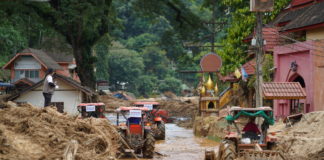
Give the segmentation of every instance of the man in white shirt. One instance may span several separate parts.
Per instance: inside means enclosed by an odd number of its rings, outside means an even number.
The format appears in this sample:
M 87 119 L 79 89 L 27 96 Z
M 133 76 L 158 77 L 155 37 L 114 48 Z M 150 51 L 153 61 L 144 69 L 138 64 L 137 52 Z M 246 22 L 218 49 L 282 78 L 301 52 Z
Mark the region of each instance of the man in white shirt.
M 52 96 L 54 92 L 56 85 L 53 80 L 53 78 L 54 70 L 51 68 L 50 67 L 47 71 L 47 73 L 44 80 L 43 91 L 43 95 L 45 100 L 44 107 L 45 107 L 50 105 Z

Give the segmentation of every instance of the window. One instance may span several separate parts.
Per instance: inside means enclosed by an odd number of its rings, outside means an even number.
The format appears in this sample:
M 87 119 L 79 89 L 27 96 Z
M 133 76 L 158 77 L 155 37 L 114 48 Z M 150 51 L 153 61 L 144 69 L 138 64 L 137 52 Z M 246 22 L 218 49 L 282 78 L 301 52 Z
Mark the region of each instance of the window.
M 15 79 L 18 80 L 23 78 L 38 79 L 39 77 L 39 70 L 15 70 Z

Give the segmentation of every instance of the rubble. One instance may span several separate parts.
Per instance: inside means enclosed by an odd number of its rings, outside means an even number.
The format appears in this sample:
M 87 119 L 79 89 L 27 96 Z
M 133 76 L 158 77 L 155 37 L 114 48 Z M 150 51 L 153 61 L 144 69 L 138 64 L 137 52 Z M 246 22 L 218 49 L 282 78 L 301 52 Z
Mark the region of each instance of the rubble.
M 287 157 L 294 159 L 324 159 L 324 111 L 319 111 L 317 112 L 313 112 L 305 114 L 301 121 L 291 127 L 283 128 L 281 133 L 278 132 L 279 143 L 278 141 L 278 149 L 282 150 L 284 154 L 287 153 Z
M 121 106 L 131 106 L 132 102 L 132 101 L 125 100 L 116 98 L 112 96 L 108 95 L 103 95 L 99 97 L 100 102 L 102 102 L 106 104 L 106 109 L 116 109 Z
M 0 109 L 0 159 L 7 160 L 15 159 L 15 160 L 38 159 L 73 159 L 77 160 L 88 159 L 94 159 L 98 160 L 103 159 L 114 159 L 118 145 L 118 134 L 113 126 L 105 119 L 97 119 L 93 118 L 85 119 L 80 119 L 75 116 L 66 115 L 58 112 L 54 108 L 48 107 L 44 109 L 37 108 L 29 104 L 26 104 L 18 107 L 14 107 L 10 104 L 2 104 L 2 109 Z

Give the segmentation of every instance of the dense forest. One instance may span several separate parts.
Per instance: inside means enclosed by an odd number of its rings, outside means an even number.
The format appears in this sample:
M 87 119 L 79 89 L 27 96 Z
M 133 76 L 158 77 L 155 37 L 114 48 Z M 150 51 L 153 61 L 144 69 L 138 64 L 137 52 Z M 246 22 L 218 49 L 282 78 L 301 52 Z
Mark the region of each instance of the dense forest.
M 213 35 L 215 39 L 216 51 L 223 59 L 222 75 L 232 72 L 248 59 L 246 50 L 248 45 L 241 41 L 252 32 L 255 22 L 254 13 L 249 11 L 249 1 L 237 0 L 167 0 L 163 1 L 157 0 L 99 0 L 95 1 L 85 0 L 54 0 L 48 1 L 34 1 L 0 1 L 0 8 L 1 19 L 0 24 L 0 66 L 4 65 L 15 53 L 27 47 L 68 53 L 74 55 L 77 63 L 77 70 L 82 84 L 94 88 L 95 80 L 108 80 L 112 90 L 121 90 L 121 84 L 125 84 L 126 90 L 138 96 L 146 97 L 168 91 L 178 94 L 184 89 L 195 89 L 199 79 L 200 74 L 182 74 L 177 71 L 184 70 L 199 70 L 199 61 L 202 56 L 211 51 L 211 40 Z M 269 22 L 286 4 L 288 0 L 277 0 L 275 4 L 275 14 L 265 14 L 264 23 Z M 1 69 L 0 78 L 6 80 L 8 74 Z

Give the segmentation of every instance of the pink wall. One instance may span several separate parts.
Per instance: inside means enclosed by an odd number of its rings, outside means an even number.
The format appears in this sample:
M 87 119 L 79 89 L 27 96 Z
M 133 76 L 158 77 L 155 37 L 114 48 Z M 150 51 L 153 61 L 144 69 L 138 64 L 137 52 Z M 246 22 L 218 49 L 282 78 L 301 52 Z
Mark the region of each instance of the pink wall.
M 274 48 L 274 64 L 276 68 L 275 77 L 275 82 L 282 82 L 291 81 L 297 74 L 304 78 L 306 89 L 306 104 L 304 99 L 300 101 L 305 103 L 305 112 L 308 103 L 310 111 L 314 111 L 314 103 L 313 99 L 314 95 L 314 76 L 313 55 L 312 57 L 313 52 L 312 48 L 313 42 L 311 41 L 305 41 L 307 42 L 296 43 L 282 46 L 278 46 Z M 274 112 L 276 117 L 281 117 L 286 116 L 290 114 L 290 108 L 288 100 L 274 100 Z M 296 61 L 298 66 L 296 73 L 292 71 L 289 73 L 291 62 Z

